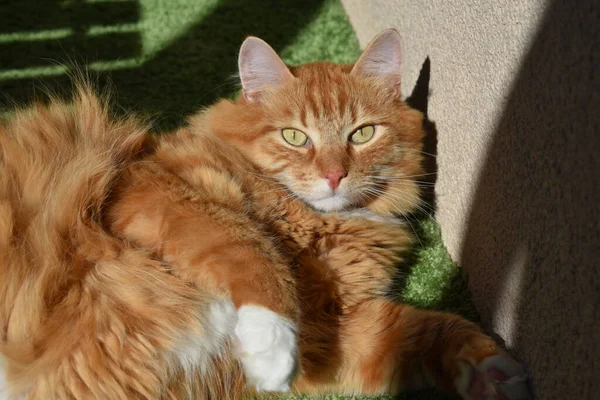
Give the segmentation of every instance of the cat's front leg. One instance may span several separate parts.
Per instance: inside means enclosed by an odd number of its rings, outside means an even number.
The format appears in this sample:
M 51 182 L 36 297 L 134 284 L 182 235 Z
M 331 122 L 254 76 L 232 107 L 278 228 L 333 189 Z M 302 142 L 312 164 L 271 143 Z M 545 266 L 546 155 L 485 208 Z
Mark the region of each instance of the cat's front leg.
M 233 241 L 229 236 L 217 247 L 223 250 L 222 254 L 206 257 L 202 255 L 192 257 L 191 263 L 185 273 L 205 288 L 215 284 L 214 291 L 219 292 L 224 289 L 237 309 L 237 320 L 234 332 L 237 343 L 236 355 L 241 362 L 248 385 L 253 387 L 258 391 L 289 391 L 298 366 L 297 324 L 298 314 L 296 306 L 296 295 L 294 282 L 290 275 L 290 268 L 285 259 L 278 256 L 267 240 L 260 245 L 250 240 Z M 187 261 L 178 261 L 178 265 L 185 265 Z M 193 234 L 188 231 L 187 238 L 193 238 Z
M 295 283 L 289 260 L 282 255 L 269 237 L 245 214 L 243 205 L 228 199 L 216 203 L 214 192 L 210 198 L 180 185 L 178 180 L 167 174 L 153 173 L 150 178 L 140 173 L 141 177 L 131 173 L 130 181 L 125 181 L 116 201 L 112 205 L 108 217 L 112 231 L 138 245 L 149 249 L 172 266 L 172 273 L 192 286 L 200 288 L 218 298 L 227 298 L 235 305 L 237 319 L 234 332 L 228 332 L 237 339 L 237 353 L 243 367 L 248 384 L 260 391 L 288 391 L 296 372 L 298 363 L 297 330 L 298 310 Z M 153 164 L 144 164 L 136 168 L 151 168 Z M 200 320 L 208 325 L 205 316 Z M 203 340 L 202 334 L 197 340 Z M 146 184 L 151 179 L 152 185 Z

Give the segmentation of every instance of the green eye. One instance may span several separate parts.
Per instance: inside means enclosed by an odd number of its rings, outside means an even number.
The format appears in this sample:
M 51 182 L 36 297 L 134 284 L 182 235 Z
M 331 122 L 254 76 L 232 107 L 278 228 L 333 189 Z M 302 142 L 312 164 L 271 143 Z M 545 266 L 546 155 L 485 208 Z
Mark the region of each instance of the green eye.
M 350 135 L 350 141 L 356 144 L 360 144 L 368 142 L 374 136 L 375 128 L 372 124 L 358 129 Z
M 282 130 L 282 135 L 285 141 L 294 146 L 299 147 L 305 145 L 308 140 L 307 135 L 301 131 L 296 129 L 287 128 Z

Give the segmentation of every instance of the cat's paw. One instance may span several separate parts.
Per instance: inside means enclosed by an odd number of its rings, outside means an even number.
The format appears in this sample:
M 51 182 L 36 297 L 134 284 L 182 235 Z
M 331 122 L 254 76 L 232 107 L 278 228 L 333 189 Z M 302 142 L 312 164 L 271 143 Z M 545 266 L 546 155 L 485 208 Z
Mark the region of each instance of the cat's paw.
M 291 382 L 295 375 L 298 361 L 297 336 L 297 330 L 295 324 L 274 312 L 263 307 L 252 305 L 244 305 L 238 311 L 238 321 L 235 329 L 235 333 L 239 341 L 239 354 L 248 382 L 254 385 L 258 391 L 278 391 L 282 392 L 289 391 Z
M 455 383 L 458 393 L 466 400 L 528 400 L 532 399 L 528 386 L 528 379 L 522 366 L 516 361 L 506 354 L 497 354 L 486 358 L 476 365 L 470 364 L 465 364 L 462 369 L 459 377 Z

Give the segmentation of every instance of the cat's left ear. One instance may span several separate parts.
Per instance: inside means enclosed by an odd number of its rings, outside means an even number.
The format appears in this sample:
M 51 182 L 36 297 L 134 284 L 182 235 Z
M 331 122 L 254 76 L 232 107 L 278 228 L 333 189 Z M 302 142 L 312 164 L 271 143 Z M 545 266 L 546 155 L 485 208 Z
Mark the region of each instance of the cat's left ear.
M 399 33 L 394 29 L 388 29 L 377 35 L 369 44 L 355 64 L 351 72 L 352 75 L 371 77 L 382 77 L 393 91 L 395 96 L 399 98 L 400 92 L 402 57 L 402 41 Z
M 250 102 L 256 102 L 260 101 L 260 94 L 266 89 L 279 86 L 294 78 L 290 71 L 274 50 L 264 41 L 256 37 L 248 37 L 243 43 L 241 47 L 238 61 L 239 73 L 243 89 L 243 93 L 246 100 Z

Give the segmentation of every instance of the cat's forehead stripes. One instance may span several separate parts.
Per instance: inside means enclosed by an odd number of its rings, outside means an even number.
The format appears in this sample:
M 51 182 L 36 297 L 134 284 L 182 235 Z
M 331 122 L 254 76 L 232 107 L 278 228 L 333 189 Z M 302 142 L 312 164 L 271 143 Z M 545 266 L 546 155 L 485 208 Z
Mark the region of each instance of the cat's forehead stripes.
M 312 138 L 316 141 L 336 142 L 343 138 L 349 133 L 349 129 L 355 126 L 364 113 L 363 108 L 355 98 L 347 73 L 342 66 L 328 63 L 313 63 L 292 70 L 300 82 L 295 83 L 289 100 L 295 104 L 293 108 L 296 113 L 296 117 L 302 127 L 315 131 L 322 138 Z

